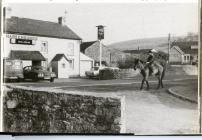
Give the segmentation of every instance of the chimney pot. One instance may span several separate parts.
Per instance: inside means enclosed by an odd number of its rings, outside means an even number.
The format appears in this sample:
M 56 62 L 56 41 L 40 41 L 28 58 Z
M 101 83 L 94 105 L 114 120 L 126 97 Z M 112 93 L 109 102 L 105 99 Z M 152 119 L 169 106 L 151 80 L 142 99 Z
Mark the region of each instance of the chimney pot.
M 58 22 L 61 26 L 63 23 L 62 22 L 63 18 L 62 17 L 58 17 Z

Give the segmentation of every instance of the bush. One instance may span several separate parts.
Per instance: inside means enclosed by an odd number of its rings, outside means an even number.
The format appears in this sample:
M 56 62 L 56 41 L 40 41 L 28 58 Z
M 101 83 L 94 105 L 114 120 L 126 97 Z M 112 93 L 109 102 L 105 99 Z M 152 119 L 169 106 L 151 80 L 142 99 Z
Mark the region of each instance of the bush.
M 121 69 L 126 69 L 133 68 L 135 60 L 135 57 L 129 56 L 131 57 L 126 57 L 126 59 L 125 60 L 121 60 L 116 63 L 118 63 L 118 67 Z
M 100 75 L 100 80 L 116 79 L 120 78 L 120 74 L 119 71 L 120 70 L 107 68 L 105 69 L 100 70 L 99 77 Z

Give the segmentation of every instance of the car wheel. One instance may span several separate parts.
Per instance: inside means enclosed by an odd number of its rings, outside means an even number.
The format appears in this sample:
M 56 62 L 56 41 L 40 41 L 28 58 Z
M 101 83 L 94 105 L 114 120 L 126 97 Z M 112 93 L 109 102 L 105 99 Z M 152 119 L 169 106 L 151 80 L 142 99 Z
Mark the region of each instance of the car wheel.
M 52 78 L 51 77 L 50 82 L 54 82 L 54 78 Z
M 36 82 L 40 79 L 36 78 L 33 78 L 32 81 L 34 82 Z
M 24 79 L 23 78 L 19 78 L 18 77 L 17 82 L 23 82 Z

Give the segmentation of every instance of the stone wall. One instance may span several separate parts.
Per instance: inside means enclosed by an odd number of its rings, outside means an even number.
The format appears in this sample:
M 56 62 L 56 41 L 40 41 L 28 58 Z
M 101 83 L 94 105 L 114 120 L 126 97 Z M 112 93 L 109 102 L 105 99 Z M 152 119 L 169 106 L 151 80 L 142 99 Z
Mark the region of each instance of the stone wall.
M 124 130 L 123 127 L 123 113 L 121 109 L 123 99 L 119 98 L 105 97 L 97 97 L 89 95 L 80 95 L 61 93 L 42 91 L 30 90 L 19 88 L 13 88 L 9 90 L 4 92 L 4 103 L 3 112 L 4 132 L 19 132 L 38 133 L 36 132 L 45 133 L 119 133 Z

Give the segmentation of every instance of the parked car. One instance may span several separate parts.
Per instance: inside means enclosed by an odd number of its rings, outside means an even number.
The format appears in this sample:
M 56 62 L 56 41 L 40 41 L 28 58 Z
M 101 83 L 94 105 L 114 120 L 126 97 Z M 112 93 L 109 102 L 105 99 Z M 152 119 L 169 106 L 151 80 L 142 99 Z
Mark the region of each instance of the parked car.
M 49 80 L 50 82 L 54 82 L 54 80 L 56 76 L 57 75 L 53 72 L 50 72 L 46 70 L 47 69 L 41 66 L 27 66 L 23 68 L 24 79 L 32 79 L 33 81 L 44 80 Z
M 118 70 L 120 69 L 116 67 L 112 67 L 100 66 L 97 66 L 93 67 L 90 71 L 86 71 L 85 73 L 87 77 L 92 78 L 96 78 L 100 80 L 101 77 L 100 72 L 102 70 L 109 69 L 114 70 Z
M 86 71 L 85 73 L 87 77 L 92 78 L 99 78 L 99 76 L 100 70 L 106 68 L 104 67 L 100 66 L 102 67 L 98 66 L 96 66 L 92 68 L 91 69 L 90 71 Z
M 22 60 L 14 59 L 16 60 L 12 59 L 4 59 L 3 62 L 3 75 L 4 81 L 8 81 L 15 80 L 20 81 L 24 78 L 23 75 L 23 71 Z

